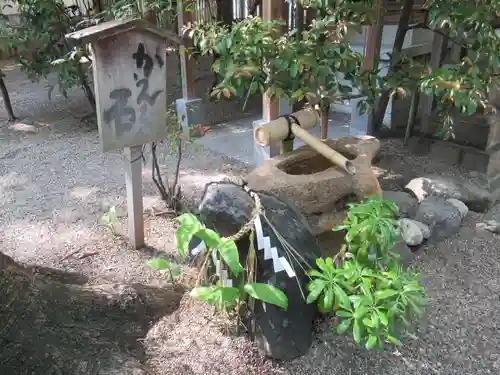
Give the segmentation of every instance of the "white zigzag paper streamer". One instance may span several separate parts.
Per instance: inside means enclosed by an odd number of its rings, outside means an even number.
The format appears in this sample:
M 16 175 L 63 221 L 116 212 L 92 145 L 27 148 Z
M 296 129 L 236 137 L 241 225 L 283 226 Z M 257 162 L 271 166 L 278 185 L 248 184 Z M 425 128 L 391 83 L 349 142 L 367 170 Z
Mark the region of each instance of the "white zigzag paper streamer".
M 260 215 L 254 219 L 255 232 L 257 241 L 258 250 L 264 250 L 264 259 L 268 260 L 272 259 L 273 265 L 273 269 L 275 273 L 285 271 L 290 278 L 297 277 L 295 272 L 286 258 L 278 256 L 278 252 L 276 247 L 271 247 L 270 237 L 264 235 Z M 232 287 L 232 280 L 228 278 L 229 274 L 222 261 L 217 256 L 217 251 L 212 251 L 212 260 L 216 268 L 216 274 L 223 281 L 224 286 Z M 202 240 L 199 245 L 194 248 L 190 253 L 195 256 L 207 250 L 205 243 Z
M 264 250 L 264 259 L 267 260 L 272 259 L 274 272 L 277 273 L 285 270 L 290 279 L 291 278 L 296 277 L 296 274 L 286 258 L 278 256 L 278 252 L 276 247 L 271 247 L 270 239 L 268 236 L 264 236 L 262 226 L 260 215 L 256 217 L 254 222 L 258 248 L 260 250 Z

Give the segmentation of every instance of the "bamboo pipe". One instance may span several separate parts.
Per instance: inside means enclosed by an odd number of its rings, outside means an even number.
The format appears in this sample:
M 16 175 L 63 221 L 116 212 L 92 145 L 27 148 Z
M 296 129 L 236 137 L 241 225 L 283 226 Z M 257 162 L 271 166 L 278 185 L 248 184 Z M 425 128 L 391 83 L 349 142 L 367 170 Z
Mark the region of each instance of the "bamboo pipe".
M 305 109 L 292 114 L 298 121 L 301 125 L 300 126 L 294 123 L 291 124 L 291 132 L 305 143 L 336 165 L 342 168 L 348 173 L 352 175 L 356 174 L 356 169 L 353 163 L 336 151 L 331 148 L 323 142 L 309 133 L 306 129 L 312 128 L 320 122 L 319 113 L 313 109 Z M 272 143 L 286 139 L 289 133 L 289 128 L 288 121 L 284 118 L 280 118 L 262 125 L 254 130 L 254 138 L 257 144 L 264 146 L 268 146 Z

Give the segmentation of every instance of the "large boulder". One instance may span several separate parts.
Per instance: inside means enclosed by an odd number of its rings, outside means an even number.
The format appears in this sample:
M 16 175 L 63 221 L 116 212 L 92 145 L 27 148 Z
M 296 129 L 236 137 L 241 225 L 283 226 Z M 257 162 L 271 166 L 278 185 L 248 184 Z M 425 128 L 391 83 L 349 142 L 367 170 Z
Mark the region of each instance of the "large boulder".
M 288 297 L 288 307 L 286 311 L 276 306 L 259 301 L 255 301 L 253 320 L 248 324 L 262 353 L 275 359 L 290 360 L 306 353 L 312 342 L 312 326 L 316 311 L 315 305 L 307 305 L 304 299 L 306 292 L 305 287 L 309 280 L 304 271 L 314 267 L 316 259 L 320 257 L 320 249 L 316 239 L 312 234 L 306 219 L 292 204 L 269 193 L 258 192 L 266 216 L 274 228 L 298 254 L 292 255 L 285 248 L 267 222 L 261 217 L 263 233 L 270 238 L 271 245 L 277 248 L 278 256 L 287 259 L 298 277 L 290 277 L 286 271 L 275 272 L 274 259 L 266 259 L 264 252 L 257 250 L 257 282 L 274 285 L 284 291 Z M 214 228 L 222 236 L 230 236 L 238 232 L 252 217 L 255 202 L 239 185 L 225 183 L 211 183 L 207 185 L 198 208 L 198 214 L 206 226 Z M 249 248 L 249 235 L 237 241 L 241 264 L 244 264 Z M 257 243 L 253 245 L 258 249 Z
M 483 212 L 487 211 L 493 202 L 493 196 L 488 190 L 481 186 L 473 180 L 454 177 L 446 177 L 438 175 L 427 175 L 429 176 L 419 177 L 412 180 L 408 183 L 405 189 L 411 192 L 420 201 L 424 200 L 426 197 L 433 196 L 445 198 L 453 198 L 462 201 L 471 211 Z
M 332 215 L 332 213 L 341 212 L 345 209 L 345 203 L 355 195 L 360 196 L 381 195 L 380 186 L 372 168 L 372 160 L 380 147 L 380 143 L 376 138 L 368 136 L 350 136 L 324 141 L 329 146 L 342 154 L 353 163 L 356 169 L 356 175 L 352 176 L 341 168 L 336 166 L 309 146 L 303 146 L 290 153 L 267 160 L 245 178 L 251 188 L 272 193 L 279 197 L 290 200 L 308 219 L 312 218 L 313 230 L 315 234 L 319 234 L 341 223 L 344 215 Z M 323 218 L 317 216 L 324 214 L 328 215 Z M 315 226 L 321 224 L 321 228 Z
M 429 227 L 431 234 L 429 240 L 430 242 L 444 239 L 453 235 L 459 231 L 462 223 L 462 215 L 459 209 L 455 205 L 440 197 L 428 197 L 420 203 L 414 220 L 421 222 Z

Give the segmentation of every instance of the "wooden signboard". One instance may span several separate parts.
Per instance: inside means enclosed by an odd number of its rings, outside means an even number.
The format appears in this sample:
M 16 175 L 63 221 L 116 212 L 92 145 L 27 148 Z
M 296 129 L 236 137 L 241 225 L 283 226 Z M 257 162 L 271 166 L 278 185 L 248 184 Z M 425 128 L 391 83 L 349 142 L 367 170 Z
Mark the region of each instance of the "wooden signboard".
M 67 40 L 74 44 L 90 44 L 92 48 L 92 60 L 97 116 L 101 146 L 104 152 L 124 149 L 129 227 L 130 240 L 137 249 L 144 245 L 144 228 L 142 194 L 141 158 L 143 145 L 167 138 L 166 113 L 166 39 L 172 39 L 172 34 L 143 20 L 128 20 L 107 22 L 66 35 Z

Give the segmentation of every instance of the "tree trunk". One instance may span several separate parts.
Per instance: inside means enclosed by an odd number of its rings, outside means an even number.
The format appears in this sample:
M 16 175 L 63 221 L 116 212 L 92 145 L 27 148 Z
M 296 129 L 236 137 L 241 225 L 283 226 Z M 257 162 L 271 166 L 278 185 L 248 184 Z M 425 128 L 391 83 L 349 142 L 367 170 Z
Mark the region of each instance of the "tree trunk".
M 93 113 L 96 113 L 96 103 L 94 94 L 88 82 L 86 77 L 84 76 L 85 77 L 81 77 L 81 84 L 85 94 L 93 111 Z
M 0 89 L 2 93 L 3 100 L 5 104 L 6 109 L 9 119 L 9 121 L 15 121 L 16 119 L 13 110 L 9 94 L 3 78 L 5 77 L 4 73 L 0 70 Z
M 402 9 L 394 42 L 393 47 L 389 70 L 387 74 L 389 74 L 395 69 L 397 61 L 401 52 L 407 31 L 415 0 L 405 0 Z M 372 119 L 372 128 L 375 133 L 381 128 L 389 100 L 390 96 L 390 91 L 386 89 L 383 89 Z
M 325 104 L 321 106 L 321 124 L 320 122 L 321 130 L 321 139 L 325 141 L 328 137 L 328 124 L 329 120 L 330 104 Z

